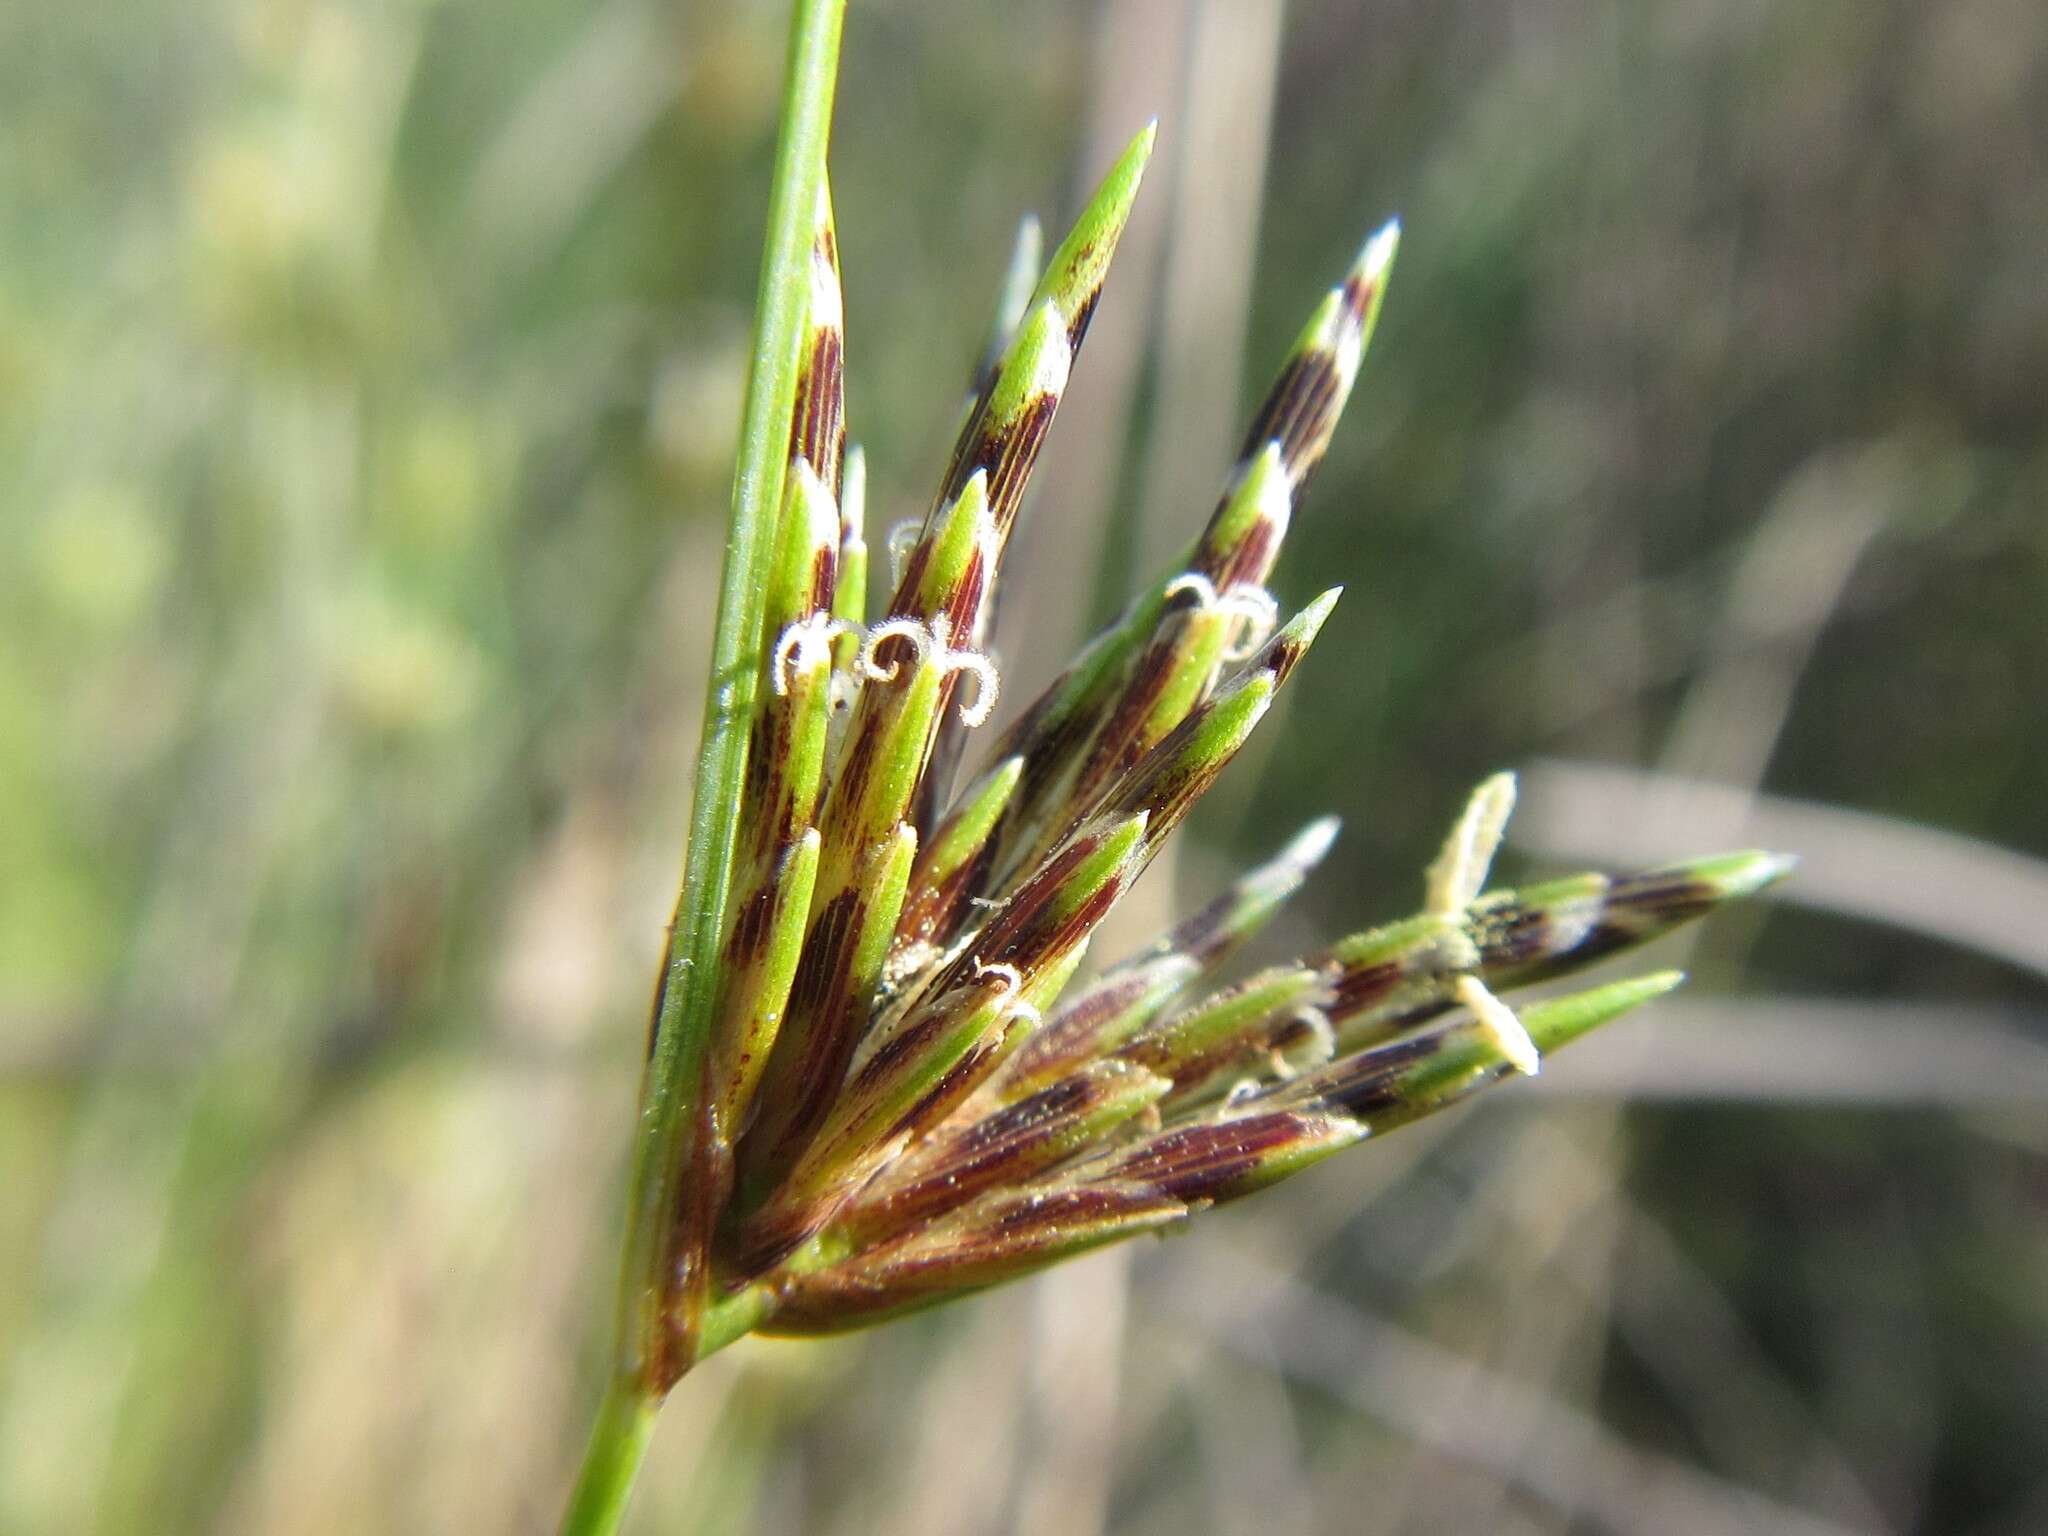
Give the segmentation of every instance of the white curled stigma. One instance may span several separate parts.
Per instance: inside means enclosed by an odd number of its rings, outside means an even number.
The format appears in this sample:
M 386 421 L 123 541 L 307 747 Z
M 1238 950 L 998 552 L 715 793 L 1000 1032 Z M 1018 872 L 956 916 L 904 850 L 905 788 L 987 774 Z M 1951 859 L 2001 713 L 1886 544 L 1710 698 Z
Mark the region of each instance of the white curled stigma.
M 978 980 L 994 978 L 1002 985 L 995 1001 L 999 1006 L 999 1018 L 1026 1020 L 1034 1029 L 1041 1024 L 1042 1018 L 1038 1009 L 1020 998 L 1022 978 L 1016 967 L 1006 963 L 985 964 L 977 957 L 970 962 L 974 977 Z
M 822 612 L 787 625 L 778 636 L 772 655 L 771 683 L 775 696 L 788 696 L 791 669 L 807 673 L 832 666 L 832 641 L 841 634 L 858 633 L 854 625 Z
M 1243 660 L 1253 655 L 1278 623 L 1279 611 L 1277 602 L 1266 590 L 1252 583 L 1239 582 L 1220 595 L 1210 578 L 1201 573 L 1190 571 L 1176 576 L 1165 587 L 1163 595 L 1169 599 L 1181 592 L 1193 593 L 1197 600 L 1197 610 L 1237 616 L 1246 626 L 1233 637 L 1222 652 L 1225 660 Z
M 973 676 L 976 685 L 973 699 L 961 704 L 960 719 L 967 728 L 978 727 L 990 718 L 1000 694 L 1000 676 L 992 659 L 983 653 L 967 647 L 955 648 L 950 645 L 950 620 L 942 613 L 933 620 L 932 631 L 935 643 L 937 663 L 945 674 L 964 672 Z
M 917 665 L 921 667 L 931 660 L 934 638 L 930 629 L 920 621 L 908 618 L 892 618 L 877 624 L 868 630 L 856 663 L 857 670 L 866 678 L 880 682 L 892 682 L 898 677 L 901 664 L 893 661 L 885 669 L 879 662 L 879 646 L 890 639 L 899 637 L 908 641 L 915 650 Z
M 951 646 L 950 620 L 942 613 L 926 623 L 910 618 L 891 618 L 870 629 L 855 666 L 862 676 L 882 683 L 892 682 L 900 675 L 901 662 L 880 663 L 879 645 L 892 638 L 903 638 L 915 649 L 917 666 L 933 665 L 944 676 L 961 671 L 973 675 L 976 685 L 972 698 L 961 703 L 961 722 L 971 729 L 989 720 L 1000 694 L 1000 675 L 992 659 L 976 650 Z
M 890 564 L 892 586 L 900 586 L 904 568 L 910 553 L 922 535 L 924 520 L 917 518 L 905 518 L 891 525 L 885 537 L 885 548 Z

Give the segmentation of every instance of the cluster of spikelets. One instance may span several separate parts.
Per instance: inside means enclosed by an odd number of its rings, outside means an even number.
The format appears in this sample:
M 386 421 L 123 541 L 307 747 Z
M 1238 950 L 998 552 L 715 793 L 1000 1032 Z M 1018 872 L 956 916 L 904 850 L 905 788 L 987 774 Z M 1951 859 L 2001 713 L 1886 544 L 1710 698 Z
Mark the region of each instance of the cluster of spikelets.
M 1778 876 L 1779 860 L 1735 854 L 1615 880 L 1590 874 L 1518 891 L 1481 891 L 1513 797 L 1505 775 L 1480 787 L 1429 875 L 1423 913 L 1224 984 L 1218 970 L 1299 886 L 1335 835 L 1322 821 L 1148 948 L 1071 987 L 1093 932 L 1258 723 L 1307 650 L 1338 595 L 1329 591 L 1283 624 L 1264 585 L 1305 487 L 1326 448 L 1371 336 L 1398 233 L 1385 228 L 1313 314 L 1256 417 L 1214 512 L 1192 547 L 981 754 L 987 766 L 953 791 L 967 735 L 991 715 L 1000 680 L 987 646 L 997 574 L 1034 463 L 1068 380 L 1151 144 L 1149 129 L 1125 153 L 1034 285 L 1035 239 L 1025 239 L 933 509 L 890 542 L 894 590 L 880 615 L 868 615 L 860 456 L 844 450 L 840 279 L 828 199 L 820 196 L 790 456 L 758 654 L 761 671 L 718 975 L 681 982 L 718 989 L 651 1289 L 640 1299 L 658 1385 L 740 1331 L 817 1332 L 856 1326 L 995 1283 L 1248 1193 L 1353 1143 L 1447 1105 L 1675 985 L 1671 973 L 1628 980 L 1511 1010 L 1497 996 L 1646 940 Z

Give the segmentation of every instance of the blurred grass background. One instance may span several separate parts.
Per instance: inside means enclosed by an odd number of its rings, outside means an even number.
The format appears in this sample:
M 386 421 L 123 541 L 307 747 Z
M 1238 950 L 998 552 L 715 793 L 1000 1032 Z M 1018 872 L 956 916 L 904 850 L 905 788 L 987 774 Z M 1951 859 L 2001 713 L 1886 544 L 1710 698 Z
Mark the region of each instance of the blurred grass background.
M 1116 142 L 1157 112 L 1163 146 L 1021 536 L 1003 650 L 1014 704 L 1128 580 L 1203 516 L 1253 389 L 1372 225 L 1398 209 L 1408 233 L 1375 353 L 1280 574 L 1283 600 L 1349 586 L 1287 709 L 1204 809 L 1172 876 L 1185 898 L 1323 809 L 1348 827 L 1293 938 L 1400 914 L 1465 787 L 1497 765 L 1528 769 L 1517 873 L 1767 841 L 1808 856 L 1790 906 L 1720 924 L 1690 951 L 1691 991 L 1477 1110 L 1350 1155 L 1175 1242 L 1111 1255 L 875 1335 L 819 1345 L 743 1344 L 684 1384 L 657 1439 L 634 1528 L 683 1532 L 2038 1531 L 2048 1527 L 2048 518 L 2048 13 L 2032 0 L 1291 1 L 854 0 L 833 165 L 848 289 L 851 424 L 871 452 L 873 531 L 922 507 L 1018 213 L 1061 215 Z M 645 1002 L 678 863 L 781 61 L 782 5 L 561 0 L 33 0 L 0 13 L 0 1522 L 10 1534 L 548 1530 L 595 1397 Z

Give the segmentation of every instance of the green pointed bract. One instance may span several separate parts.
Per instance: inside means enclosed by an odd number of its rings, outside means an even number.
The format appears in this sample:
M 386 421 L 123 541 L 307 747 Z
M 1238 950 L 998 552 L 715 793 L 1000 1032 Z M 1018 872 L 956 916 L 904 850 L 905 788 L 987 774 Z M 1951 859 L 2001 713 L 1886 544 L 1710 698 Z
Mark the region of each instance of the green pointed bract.
M 1033 295 L 1034 302 L 1050 302 L 1058 308 L 1066 325 L 1076 330 L 1076 345 L 1093 312 L 1117 244 L 1130 216 L 1156 137 L 1157 121 L 1149 123 L 1130 141 L 1098 187 L 1090 202 L 1056 251 Z
M 1649 941 L 1704 916 L 1726 902 L 1747 897 L 1785 877 L 1791 862 L 1776 856 L 1752 852 L 1711 857 L 1624 876 L 1583 875 L 1480 898 L 1469 911 L 1466 924 L 1491 984 L 1508 987 L 1532 983 Z
M 820 836 L 814 828 L 797 840 L 783 863 L 736 914 L 728 930 L 719 1009 L 720 1029 L 711 1050 L 709 1100 L 717 1133 L 729 1145 L 737 1139 L 779 1030 L 799 960 L 818 867 Z
M 977 611 L 992 570 L 997 540 L 989 509 L 987 472 L 978 469 L 939 517 L 931 537 L 915 547 L 905 568 L 900 590 L 909 594 L 909 601 L 898 610 L 914 618 L 948 614 L 949 625 L 957 622 L 958 613 Z
M 1027 481 L 1059 403 L 1068 386 L 1075 351 L 1065 317 L 1050 300 L 1029 310 L 1019 325 L 991 387 L 966 464 L 967 472 L 989 474 L 988 500 L 1000 539 L 1007 539 Z
M 1239 467 L 1196 546 L 1188 565 L 1213 581 L 1263 583 L 1291 524 L 1294 495 L 1292 483 L 1279 441 L 1268 441 L 1253 451 Z
M 739 859 L 731 900 L 735 913 L 786 855 L 817 809 L 829 708 L 830 638 L 823 625 L 829 617 L 837 566 L 840 516 L 831 496 L 804 460 L 791 465 L 765 605 L 767 643 L 763 663 L 767 678 L 750 738 L 747 781 L 737 844 Z
M 970 889 L 977 864 L 1021 776 L 1022 758 L 1003 759 L 965 792 L 925 845 L 915 870 L 895 946 L 897 953 L 921 954 L 943 946 L 951 936 Z
M 769 666 L 774 666 L 773 647 L 792 625 L 832 612 L 836 584 L 838 551 L 841 540 L 841 515 L 835 496 L 808 460 L 795 458 L 785 479 L 785 494 L 764 608 L 764 636 L 770 639 Z
M 887 663 L 897 669 L 895 677 L 871 678 L 862 695 L 864 707 L 857 717 L 833 764 L 834 778 L 821 819 L 827 835 L 827 868 L 837 875 L 866 847 L 902 821 L 928 754 L 945 675 L 942 665 L 927 650 Z
M 1173 612 L 1133 666 L 1123 692 L 1109 704 L 1064 796 L 1068 805 L 1089 805 L 1101 788 L 1138 761 L 1201 703 L 1214 685 L 1233 634 L 1245 620 L 1199 598 L 1185 610 Z

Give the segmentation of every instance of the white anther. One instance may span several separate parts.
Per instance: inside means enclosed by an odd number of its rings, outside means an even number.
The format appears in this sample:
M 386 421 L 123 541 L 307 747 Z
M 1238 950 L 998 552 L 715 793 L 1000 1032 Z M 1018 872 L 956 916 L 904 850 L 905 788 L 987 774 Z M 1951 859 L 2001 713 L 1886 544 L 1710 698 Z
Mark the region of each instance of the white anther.
M 1494 774 L 1476 789 L 1426 876 L 1425 909 L 1468 954 L 1459 964 L 1479 964 L 1464 925 L 1472 905 L 1482 892 L 1514 805 L 1516 784 L 1512 774 Z M 1506 1060 L 1525 1075 L 1536 1075 L 1540 1067 L 1540 1053 L 1515 1012 L 1490 991 L 1480 977 L 1466 970 L 1452 981 L 1452 996 L 1468 1009 Z
M 1490 777 L 1475 790 L 1428 873 L 1424 908 L 1433 916 L 1460 919 L 1482 891 L 1514 806 L 1516 785 L 1513 774 L 1503 773 Z
M 869 630 L 857 662 L 857 668 L 863 676 L 879 682 L 892 682 L 899 675 L 900 663 L 892 662 L 885 669 L 879 664 L 878 655 L 880 644 L 890 639 L 899 637 L 908 640 L 915 650 L 919 667 L 931 660 L 935 637 L 924 623 L 910 618 L 893 618 L 878 624 Z
M 976 979 L 995 979 L 1002 985 L 996 999 L 1003 1017 L 1025 1019 L 1035 1028 L 1042 1022 L 1039 1010 L 1018 997 L 1024 982 L 1017 968 L 1007 963 L 984 964 L 978 957 L 970 961 L 972 971 Z
M 789 689 L 789 674 L 792 667 L 801 672 L 811 672 L 832 666 L 832 641 L 837 635 L 857 632 L 852 625 L 827 613 L 818 613 L 806 619 L 793 622 L 785 627 L 779 635 L 772 655 L 771 682 L 776 696 L 786 696 Z
M 1164 590 L 1163 597 L 1170 598 L 1185 590 L 1196 594 L 1198 610 L 1206 611 L 1218 606 L 1219 598 L 1213 583 L 1206 575 L 1196 572 L 1183 572 L 1169 581 Z
M 1540 1053 L 1518 1016 L 1476 977 L 1466 973 L 1459 977 L 1453 987 L 1459 1002 L 1467 1007 L 1508 1062 L 1525 1075 L 1534 1076 L 1540 1072 Z

